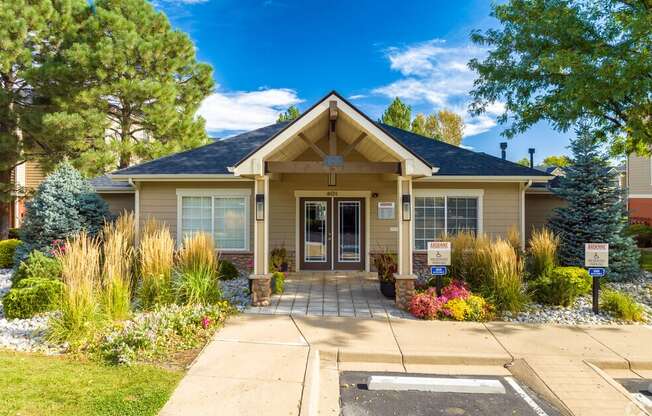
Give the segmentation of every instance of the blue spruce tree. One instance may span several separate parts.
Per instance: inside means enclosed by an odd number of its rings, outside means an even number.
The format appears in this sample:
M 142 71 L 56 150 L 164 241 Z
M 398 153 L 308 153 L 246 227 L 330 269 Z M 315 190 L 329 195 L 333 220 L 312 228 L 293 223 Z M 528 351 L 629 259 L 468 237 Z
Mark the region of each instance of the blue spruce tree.
M 27 205 L 27 212 L 20 232 L 22 243 L 16 254 L 16 260 L 22 260 L 33 250 L 48 251 L 51 247 L 54 240 L 62 240 L 75 235 L 84 230 L 93 235 L 97 234 L 101 229 L 105 218 L 109 216 L 108 206 L 104 200 L 96 194 L 93 188 L 69 162 L 62 162 L 39 186 L 33 198 Z
M 608 156 L 602 151 L 586 127 L 580 127 L 577 132 L 577 136 L 571 143 L 570 148 L 573 154 L 570 166 L 564 168 L 564 175 L 560 180 L 560 186 L 554 192 L 566 201 L 567 205 L 557 209 L 549 222 L 550 229 L 560 237 L 559 260 L 562 265 L 584 267 L 584 244 L 588 242 L 605 242 L 610 244 L 609 271 L 608 277 L 612 280 L 620 280 L 634 277 L 640 273 L 639 262 L 639 252 L 633 239 L 623 233 L 627 225 L 627 212 L 624 191 L 619 188 L 617 174 L 609 165 Z

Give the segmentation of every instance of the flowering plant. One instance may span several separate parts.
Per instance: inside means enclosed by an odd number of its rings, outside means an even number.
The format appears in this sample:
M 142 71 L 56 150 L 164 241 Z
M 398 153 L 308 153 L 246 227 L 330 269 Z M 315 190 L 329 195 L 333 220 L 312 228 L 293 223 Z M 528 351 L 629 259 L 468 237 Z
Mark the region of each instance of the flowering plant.
M 450 284 L 443 288 L 440 296 L 437 296 L 436 289 L 431 287 L 413 296 L 408 309 L 411 314 L 420 319 L 429 319 L 446 318 L 460 321 L 464 320 L 475 321 L 481 321 L 489 319 L 493 313 L 493 307 L 484 298 L 471 293 L 466 283 L 459 280 L 453 280 Z

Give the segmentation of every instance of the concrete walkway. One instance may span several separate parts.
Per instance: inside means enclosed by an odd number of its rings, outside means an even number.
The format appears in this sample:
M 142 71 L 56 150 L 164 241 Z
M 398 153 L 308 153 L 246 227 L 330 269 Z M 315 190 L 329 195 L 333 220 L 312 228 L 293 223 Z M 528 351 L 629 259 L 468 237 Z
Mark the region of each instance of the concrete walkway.
M 307 401 L 317 395 L 319 414 L 337 414 L 339 391 L 338 370 L 400 371 L 447 374 L 509 374 L 502 366 L 506 364 L 515 374 L 518 366 L 521 375 L 549 390 L 551 398 L 573 415 L 645 415 L 644 411 L 631 402 L 627 394 L 603 371 L 621 371 L 644 377 L 652 375 L 652 328 L 643 326 L 568 327 L 523 325 L 504 323 L 459 323 L 455 322 L 270 315 L 244 315 L 231 319 L 194 363 L 160 415 L 308 415 L 317 414 Z M 315 369 L 310 357 L 320 356 L 321 368 Z M 314 374 L 321 371 L 321 390 L 316 387 Z
M 270 306 L 261 307 L 249 306 L 245 312 L 256 314 L 270 314 L 300 316 L 330 316 L 390 319 L 400 318 L 409 319 L 414 319 L 410 314 L 397 308 L 394 300 L 385 298 L 380 291 L 376 273 L 336 272 L 303 272 L 298 275 L 291 273 L 286 280 L 284 292 L 279 295 L 273 295 Z

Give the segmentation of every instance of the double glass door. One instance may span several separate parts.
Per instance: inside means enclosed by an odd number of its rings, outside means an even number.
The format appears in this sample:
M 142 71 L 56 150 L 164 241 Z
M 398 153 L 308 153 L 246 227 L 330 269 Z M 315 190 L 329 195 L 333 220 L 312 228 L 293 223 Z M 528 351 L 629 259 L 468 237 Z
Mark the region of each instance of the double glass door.
M 300 258 L 302 270 L 365 270 L 364 225 L 365 200 L 361 198 L 300 198 Z

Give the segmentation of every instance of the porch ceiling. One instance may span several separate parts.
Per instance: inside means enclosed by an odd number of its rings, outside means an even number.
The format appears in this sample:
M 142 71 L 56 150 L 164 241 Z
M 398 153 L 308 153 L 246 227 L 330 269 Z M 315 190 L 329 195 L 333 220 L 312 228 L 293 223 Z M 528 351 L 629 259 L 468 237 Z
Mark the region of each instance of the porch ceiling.
M 355 154 L 359 154 L 365 159 L 372 162 L 400 162 L 399 158 L 390 151 L 381 141 L 359 126 L 345 112 L 339 112 L 335 130 L 338 141 L 338 152 L 341 153 L 348 145 L 352 143 L 364 132 L 367 136 L 359 142 L 350 156 L 345 160 L 356 159 Z M 312 151 L 309 145 L 298 135 L 301 134 L 328 154 L 328 140 L 329 114 L 328 110 L 323 112 L 309 125 L 272 153 L 266 160 L 271 161 L 291 161 L 305 158 L 301 156 Z

